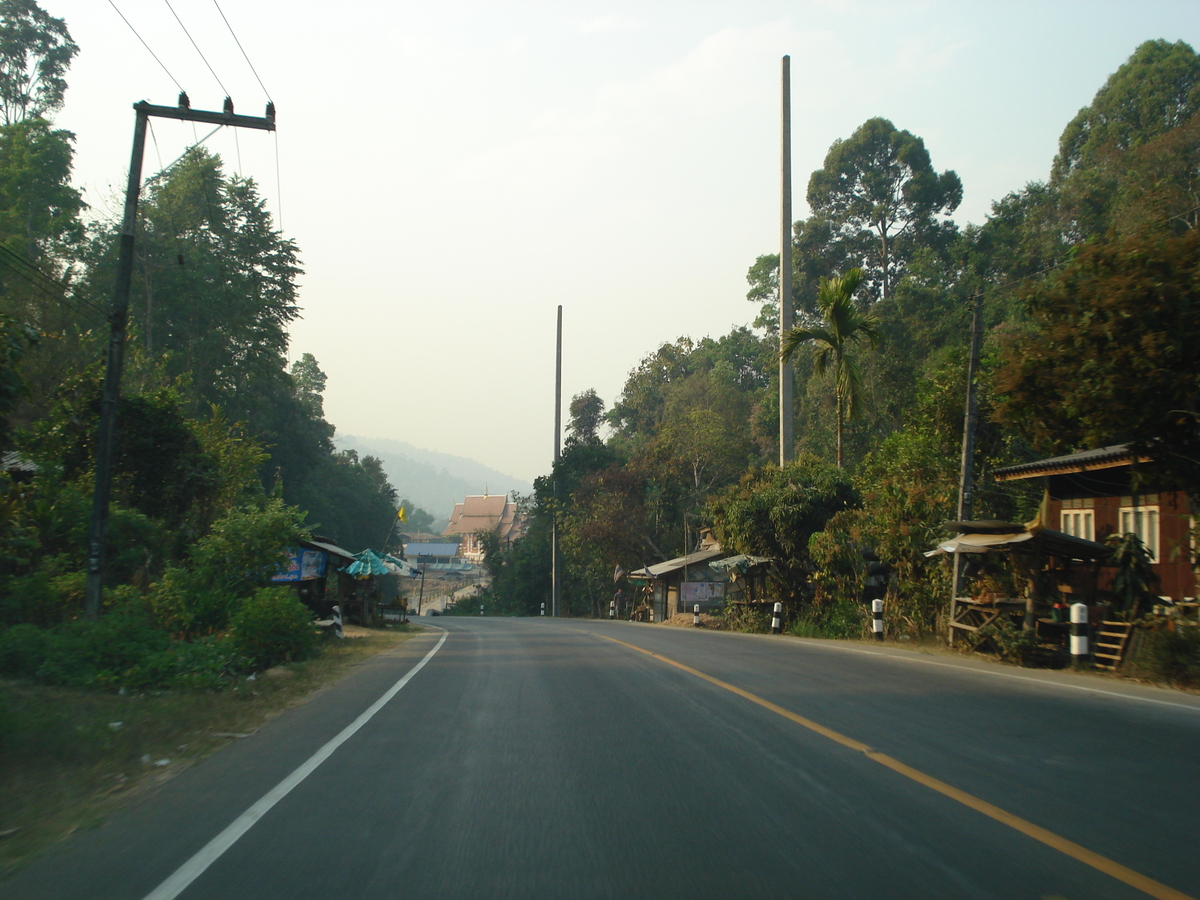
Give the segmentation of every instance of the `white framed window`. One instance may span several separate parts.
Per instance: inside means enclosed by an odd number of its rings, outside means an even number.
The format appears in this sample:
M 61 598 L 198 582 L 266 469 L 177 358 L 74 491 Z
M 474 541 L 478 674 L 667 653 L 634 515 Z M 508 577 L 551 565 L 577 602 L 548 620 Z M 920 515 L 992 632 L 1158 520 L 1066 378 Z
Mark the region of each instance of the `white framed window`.
M 1153 561 L 1158 561 L 1159 551 L 1159 506 L 1130 506 L 1119 508 L 1120 533 L 1135 533 L 1141 540 Z
M 1063 533 L 1091 541 L 1095 541 L 1094 510 L 1090 509 L 1062 509 L 1060 516 L 1060 529 Z

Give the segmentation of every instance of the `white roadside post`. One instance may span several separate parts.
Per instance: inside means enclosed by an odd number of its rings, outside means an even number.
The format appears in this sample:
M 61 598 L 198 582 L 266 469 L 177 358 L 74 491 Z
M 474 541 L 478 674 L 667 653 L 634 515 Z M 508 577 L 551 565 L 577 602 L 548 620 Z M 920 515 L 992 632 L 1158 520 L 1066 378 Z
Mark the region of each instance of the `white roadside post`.
M 872 600 L 872 612 L 873 618 L 872 625 L 872 629 L 874 636 L 877 641 L 883 641 L 884 637 L 883 610 L 883 601 L 879 599 Z
M 480 606 L 480 610 L 479 615 L 482 616 L 484 615 L 484 606 L 482 603 Z
M 1087 626 L 1088 622 L 1088 606 L 1082 602 L 1072 604 L 1070 608 L 1070 652 L 1074 663 L 1078 665 L 1085 662 L 1089 654 Z
M 540 615 L 544 617 L 545 615 L 545 602 L 542 602 L 541 605 L 540 611 Z
M 616 611 L 616 603 L 615 599 L 610 601 L 609 614 L 609 619 L 611 620 L 615 619 Z
M 334 633 L 339 638 L 344 638 L 344 634 L 342 624 L 342 617 L 340 608 L 337 604 L 332 607 L 332 617 L 334 625 Z
M 782 602 L 775 602 L 773 609 L 773 617 L 771 629 L 773 634 L 781 634 L 781 624 Z
M 694 627 L 699 627 L 700 623 L 700 606 L 698 603 L 694 605 L 694 619 L 693 623 Z

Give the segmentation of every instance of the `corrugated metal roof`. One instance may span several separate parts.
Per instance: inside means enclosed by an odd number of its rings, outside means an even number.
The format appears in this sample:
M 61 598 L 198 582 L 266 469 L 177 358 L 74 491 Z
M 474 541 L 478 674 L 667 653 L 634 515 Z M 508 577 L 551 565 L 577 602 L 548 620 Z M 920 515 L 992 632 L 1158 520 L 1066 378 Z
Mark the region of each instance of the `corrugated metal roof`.
M 1129 464 L 1134 459 L 1128 443 L 1109 446 L 1002 468 L 995 470 L 994 475 L 997 481 L 1017 480 L 1055 474 L 1066 474 L 1120 466 Z M 1149 461 L 1143 457 L 1138 461 Z
M 356 555 L 336 545 L 330 543 L 312 540 L 302 540 L 298 542 L 303 546 L 312 549 L 324 550 L 332 555 L 341 557 L 347 560 L 354 560 Z
M 933 550 L 926 552 L 925 556 L 930 557 L 943 553 L 982 553 L 991 551 L 1026 550 L 1038 549 L 1062 559 L 1088 561 L 1106 559 L 1112 555 L 1112 549 L 1102 544 L 1053 530 L 1035 526 L 1015 533 L 961 533 L 951 540 L 942 542 Z
M 424 556 L 428 557 L 437 556 L 453 557 L 457 555 L 460 545 L 455 543 L 410 543 L 405 546 L 405 558 L 415 558 L 419 556 Z
M 639 578 L 656 578 L 668 573 L 682 569 L 690 566 L 703 564 L 726 554 L 718 545 L 716 548 L 698 551 L 694 553 L 640 569 L 630 573 L 630 577 Z

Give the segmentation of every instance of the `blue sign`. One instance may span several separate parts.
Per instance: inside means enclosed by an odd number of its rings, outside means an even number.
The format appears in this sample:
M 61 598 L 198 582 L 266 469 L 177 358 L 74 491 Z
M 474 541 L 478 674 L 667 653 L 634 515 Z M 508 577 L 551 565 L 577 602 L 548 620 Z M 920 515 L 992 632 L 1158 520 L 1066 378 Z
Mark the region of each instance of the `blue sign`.
M 287 557 L 277 573 L 271 580 L 276 583 L 283 583 L 313 580 L 325 576 L 328 554 L 322 550 L 288 548 Z

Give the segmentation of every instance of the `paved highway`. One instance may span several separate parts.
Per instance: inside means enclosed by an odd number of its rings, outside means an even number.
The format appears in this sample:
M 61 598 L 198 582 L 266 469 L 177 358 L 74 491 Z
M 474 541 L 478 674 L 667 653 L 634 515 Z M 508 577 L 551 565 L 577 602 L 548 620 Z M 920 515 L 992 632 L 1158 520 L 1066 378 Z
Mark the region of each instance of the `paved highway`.
M 876 647 L 589 621 L 442 618 L 438 630 L 414 639 L 206 761 L 0 885 L 2 898 L 237 900 L 241 898 L 807 898 L 1177 898 L 1200 895 L 1200 698 L 1066 673 L 1033 673 L 966 660 Z

